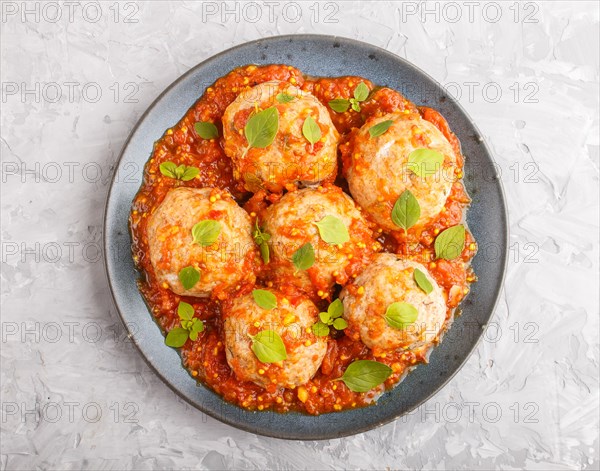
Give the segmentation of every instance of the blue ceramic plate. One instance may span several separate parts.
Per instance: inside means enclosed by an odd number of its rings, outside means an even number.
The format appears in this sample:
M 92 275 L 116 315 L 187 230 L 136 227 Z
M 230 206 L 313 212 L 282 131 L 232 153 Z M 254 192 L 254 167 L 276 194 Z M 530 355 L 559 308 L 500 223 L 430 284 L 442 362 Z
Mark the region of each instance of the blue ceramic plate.
M 461 367 L 477 344 L 497 302 L 505 271 L 507 247 L 507 221 L 503 192 L 494 167 L 492 158 L 478 130 L 458 103 L 429 76 L 405 60 L 377 47 L 345 38 L 314 35 L 296 35 L 266 38 L 234 47 L 201 63 L 179 78 L 162 93 L 141 118 L 124 146 L 107 201 L 104 232 L 105 256 L 108 278 L 117 308 L 135 343 L 148 363 L 169 386 L 191 404 L 218 420 L 247 431 L 285 439 L 327 439 L 359 433 L 389 422 L 419 406 L 440 389 Z M 479 245 L 479 252 L 471 262 L 479 280 L 461 306 L 462 312 L 439 346 L 432 351 L 429 364 L 417 366 L 397 387 L 383 395 L 375 406 L 314 416 L 296 413 L 250 412 L 226 402 L 217 394 L 197 383 L 182 366 L 178 351 L 164 345 L 163 335 L 150 314 L 135 283 L 139 276 L 131 257 L 128 218 L 132 201 L 141 183 L 143 168 L 153 149 L 153 144 L 169 128 L 176 124 L 210 84 L 236 67 L 250 63 L 259 64 L 284 63 L 296 67 L 306 74 L 316 76 L 356 75 L 364 77 L 376 84 L 396 89 L 418 105 L 427 105 L 440 111 L 460 140 L 465 158 L 465 184 L 473 201 L 467 216 L 468 225 Z

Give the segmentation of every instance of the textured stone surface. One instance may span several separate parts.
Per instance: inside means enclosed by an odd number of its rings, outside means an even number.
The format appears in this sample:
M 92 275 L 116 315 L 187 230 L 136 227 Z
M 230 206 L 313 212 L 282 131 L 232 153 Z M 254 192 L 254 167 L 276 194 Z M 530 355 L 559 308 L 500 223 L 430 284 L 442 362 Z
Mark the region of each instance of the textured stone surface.
M 2 218 L 1 469 L 332 469 L 337 468 L 446 469 L 598 469 L 598 328 L 598 143 L 599 12 L 596 2 L 509 3 L 323 2 L 241 4 L 215 2 L 141 3 L 78 2 L 56 8 L 55 3 L 3 2 L 1 31 L 2 129 Z M 389 425 L 358 436 L 322 442 L 287 442 L 248 434 L 217 422 L 185 404 L 155 376 L 127 340 L 111 301 L 99 252 L 103 211 L 111 169 L 130 130 L 147 107 L 166 86 L 196 63 L 235 44 L 270 35 L 306 32 L 347 36 L 375 44 L 410 60 L 448 88 L 471 114 L 493 151 L 507 193 L 511 235 L 510 261 L 502 300 L 483 342 L 454 380 L 417 411 Z

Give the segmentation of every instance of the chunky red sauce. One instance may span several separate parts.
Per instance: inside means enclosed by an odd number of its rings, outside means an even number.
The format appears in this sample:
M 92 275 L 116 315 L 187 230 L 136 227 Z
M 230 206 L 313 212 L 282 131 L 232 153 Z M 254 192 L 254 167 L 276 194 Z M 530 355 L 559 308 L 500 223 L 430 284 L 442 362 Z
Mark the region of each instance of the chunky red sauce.
M 149 217 L 171 188 L 182 185 L 190 187 L 216 187 L 228 190 L 253 218 L 259 217 L 266 207 L 281 196 L 260 190 L 251 196 L 234 178 L 231 161 L 223 152 L 223 138 L 208 140 L 198 138 L 194 131 L 194 122 L 205 121 L 219 123 L 227 106 L 246 88 L 271 80 L 287 81 L 313 94 L 324 104 L 335 98 L 349 98 L 357 84 L 363 81 L 373 91 L 359 112 L 331 113 L 333 122 L 342 137 L 340 147 L 340 169 L 348 155 L 348 142 L 354 132 L 371 116 L 392 112 L 417 113 L 440 129 L 456 151 L 458 161 L 457 178 L 462 176 L 463 161 L 458 140 L 443 117 L 431 108 L 418 108 L 393 89 L 375 87 L 367 80 L 357 77 L 321 78 L 304 77 L 298 69 L 286 65 L 252 66 L 238 68 L 215 82 L 176 125 L 167 131 L 155 144 L 153 152 L 145 167 L 143 183 L 133 202 L 130 218 L 134 261 L 144 276 L 139 281 L 139 287 L 154 317 L 162 329 L 167 331 L 179 323 L 177 307 L 181 300 L 191 304 L 206 327 L 195 341 L 188 340 L 182 349 L 183 364 L 195 378 L 223 396 L 226 400 L 252 410 L 273 410 L 280 412 L 295 410 L 316 414 L 363 406 L 372 401 L 372 394 L 351 392 L 341 381 L 331 381 L 340 377 L 351 362 L 358 359 L 372 359 L 389 365 L 394 371 L 385 384 L 388 388 L 397 383 L 413 365 L 427 361 L 427 349 L 383 353 L 376 357 L 358 339 L 353 331 L 337 332 L 329 339 L 327 353 L 319 371 L 306 385 L 293 389 L 278 389 L 268 391 L 252 383 L 238 381 L 226 362 L 220 301 L 179 296 L 157 282 L 149 256 L 147 230 Z M 440 216 L 418 233 L 410 232 L 408 242 L 401 233 L 394 237 L 380 230 L 377 239 L 385 251 L 401 253 L 425 265 L 447 295 L 447 325 L 453 312 L 468 291 L 468 285 L 476 279 L 468 264 L 476 251 L 475 241 L 468 232 L 462 256 L 454 260 L 435 260 L 433 242 L 438 233 L 463 221 L 463 214 L 470 201 L 461 181 L 457 179 Z M 200 175 L 187 183 L 164 177 L 159 170 L 159 164 L 167 161 L 200 168 Z M 335 183 L 348 191 L 341 170 Z M 252 291 L 253 286 L 239 286 L 236 296 Z M 288 287 L 290 300 L 298 294 Z M 262 279 L 268 279 L 268 273 L 262 273 Z

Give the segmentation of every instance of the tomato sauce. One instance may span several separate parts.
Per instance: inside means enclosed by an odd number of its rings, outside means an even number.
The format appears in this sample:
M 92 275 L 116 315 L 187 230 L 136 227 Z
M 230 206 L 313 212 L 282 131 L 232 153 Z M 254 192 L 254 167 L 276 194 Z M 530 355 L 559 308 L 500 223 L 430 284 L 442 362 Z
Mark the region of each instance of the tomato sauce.
M 249 66 L 237 68 L 214 83 L 175 126 L 167 130 L 156 143 L 144 170 L 143 183 L 132 204 L 130 219 L 133 258 L 142 275 L 139 288 L 152 314 L 161 328 L 166 331 L 179 324 L 177 306 L 181 300 L 194 306 L 196 316 L 204 321 L 205 328 L 196 341 L 188 340 L 182 348 L 182 362 L 192 376 L 231 402 L 249 410 L 299 411 L 316 414 L 363 406 L 370 404 L 383 388 L 365 393 L 351 392 L 339 379 L 350 363 L 359 359 L 371 359 L 387 364 L 394 371 L 385 383 L 385 388 L 392 388 L 413 366 L 427 361 L 428 352 L 426 348 L 374 354 L 357 339 L 356 333 L 335 331 L 329 340 L 325 358 L 316 375 L 306 384 L 294 389 L 266 390 L 250 382 L 239 382 L 226 362 L 221 302 L 215 300 L 178 296 L 157 281 L 149 256 L 147 229 L 149 217 L 171 189 L 182 185 L 195 188 L 216 187 L 229 191 L 254 219 L 281 196 L 260 189 L 252 195 L 245 190 L 242 183 L 234 179 L 231 161 L 224 153 L 222 137 L 209 140 L 198 138 L 193 125 L 199 121 L 216 122 L 221 137 L 221 118 L 228 105 L 245 89 L 269 80 L 286 81 L 314 94 L 324 105 L 336 98 L 351 98 L 354 88 L 363 81 L 370 90 L 369 98 L 361 103 L 361 112 L 331 113 L 333 122 L 341 136 L 340 149 L 340 169 L 348 157 L 350 137 L 370 117 L 392 112 L 419 114 L 438 128 L 453 146 L 458 158 L 457 178 L 443 210 L 437 219 L 417 232 L 410 232 L 408 241 L 402 233 L 391 235 L 379 229 L 375 236 L 384 251 L 400 253 L 425 265 L 447 295 L 447 324 L 451 321 L 454 310 L 468 291 L 468 285 L 476 279 L 468 264 L 476 252 L 476 242 L 467 231 L 465 247 L 460 257 L 454 260 L 435 260 L 433 244 L 436 235 L 445 229 L 461 222 L 470 200 L 461 181 L 463 161 L 459 142 L 442 116 L 431 108 L 417 107 L 395 90 L 375 86 L 367 80 L 359 77 L 322 78 L 306 77 L 297 69 L 287 65 Z M 197 167 L 201 171 L 196 178 L 185 182 L 163 177 L 158 166 L 166 161 Z M 340 170 L 335 183 L 347 192 L 347 185 Z M 235 296 L 251 292 L 253 286 L 240 286 Z M 288 286 L 289 295 L 294 296 L 294 288 Z M 324 301 L 318 308 L 325 309 L 328 301 Z M 262 279 L 268 279 L 268 274 L 263 274 Z

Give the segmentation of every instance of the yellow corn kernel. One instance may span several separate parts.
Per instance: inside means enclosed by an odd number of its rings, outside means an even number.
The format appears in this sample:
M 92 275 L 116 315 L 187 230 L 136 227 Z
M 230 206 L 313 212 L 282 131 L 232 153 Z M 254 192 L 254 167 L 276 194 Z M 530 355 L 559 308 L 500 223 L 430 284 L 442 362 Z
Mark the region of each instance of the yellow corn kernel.
M 312 341 L 310 340 L 306 340 L 304 344 L 307 348 L 308 347 L 312 345 Z
M 164 289 L 168 289 L 169 287 L 168 283 L 167 282 L 163 282 L 162 285 L 162 286 Z
M 438 235 L 440 231 L 437 227 L 435 230 L 434 228 L 434 234 L 437 235 Z
M 285 326 L 287 326 L 291 324 L 296 320 L 296 316 L 294 314 L 290 313 L 289 313 L 284 317 L 284 321 L 283 322 Z
M 209 199 L 211 203 L 212 201 L 212 203 L 216 202 L 216 198 L 215 196 L 211 196 Z
M 258 370 L 258 372 L 261 376 L 262 375 L 265 373 L 265 370 L 261 368 L 261 369 Z
M 334 404 L 334 409 L 338 411 L 342 409 L 342 406 L 338 404 Z
M 297 391 L 297 396 L 300 401 L 304 403 L 307 401 L 308 397 L 308 393 L 307 389 L 303 386 L 300 386 Z
M 365 290 L 364 286 L 360 286 L 359 288 L 358 286 L 357 293 L 361 295 L 364 294 Z
M 475 250 L 476 249 L 476 245 L 475 243 L 471 243 L 469 246 L 470 251 L 471 250 Z
M 312 386 L 311 388 L 311 392 L 314 393 L 316 393 L 318 389 L 317 388 L 316 386 Z

